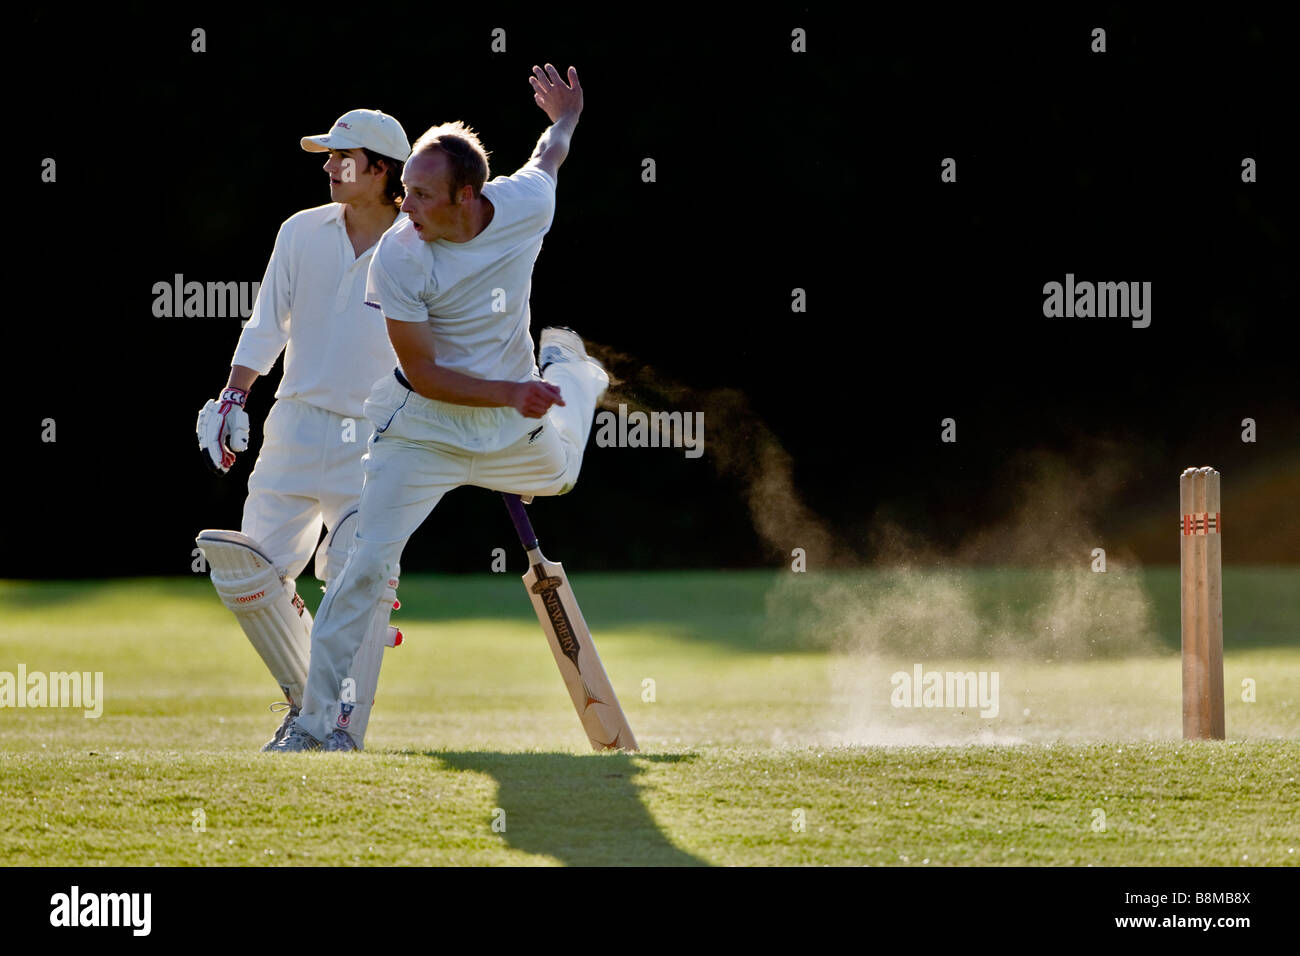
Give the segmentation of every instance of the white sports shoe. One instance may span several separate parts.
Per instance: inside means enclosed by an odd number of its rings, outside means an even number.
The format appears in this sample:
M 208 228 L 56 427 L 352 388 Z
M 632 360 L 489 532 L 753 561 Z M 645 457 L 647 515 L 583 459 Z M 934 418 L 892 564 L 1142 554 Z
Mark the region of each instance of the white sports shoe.
M 327 752 L 344 752 L 355 751 L 359 749 L 347 732 L 341 729 L 335 729 L 323 744 L 322 749 Z
M 584 363 L 595 373 L 592 377 L 595 384 L 595 400 L 598 404 L 610 384 L 609 375 L 600 361 L 587 353 L 583 341 L 573 330 L 566 327 L 547 327 L 542 330 L 540 337 L 538 362 L 540 371 L 543 375 L 551 364 L 561 364 Z
M 269 752 L 277 753 L 302 752 L 320 750 L 322 746 L 321 742 L 300 728 L 295 723 L 286 734 L 279 745 Z
M 547 327 L 541 331 L 539 343 L 539 369 L 544 372 L 547 366 L 555 362 L 596 361 L 588 356 L 582 339 L 572 329 L 565 327 Z
M 287 708 L 284 718 L 274 734 L 273 738 L 260 749 L 264 752 L 268 752 L 277 747 L 287 734 L 294 721 L 300 715 L 300 707 L 287 701 L 280 701 L 271 705 L 271 710 L 274 711 Z

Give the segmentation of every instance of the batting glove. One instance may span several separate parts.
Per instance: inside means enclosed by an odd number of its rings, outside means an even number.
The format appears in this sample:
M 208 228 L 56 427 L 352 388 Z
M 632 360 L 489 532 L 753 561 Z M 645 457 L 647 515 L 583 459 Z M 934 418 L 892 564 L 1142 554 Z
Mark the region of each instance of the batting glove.
M 235 453 L 247 450 L 250 432 L 249 419 L 244 409 L 247 396 L 247 390 L 228 387 L 221 394 L 218 400 L 209 400 L 199 413 L 196 429 L 199 446 L 204 460 L 214 472 L 226 473 L 237 458 Z

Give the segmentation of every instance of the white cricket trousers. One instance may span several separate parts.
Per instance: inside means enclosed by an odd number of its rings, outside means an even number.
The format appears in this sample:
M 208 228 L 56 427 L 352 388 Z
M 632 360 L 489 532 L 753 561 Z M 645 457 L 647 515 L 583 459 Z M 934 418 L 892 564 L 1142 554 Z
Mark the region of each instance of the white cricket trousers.
M 553 406 L 542 419 L 522 421 L 532 430 L 500 449 L 502 410 L 451 405 L 427 399 L 401 385 L 393 375 L 375 384 L 365 410 L 375 430 L 363 462 L 365 477 L 360 500 L 356 538 L 342 572 L 330 582 L 313 625 L 308 683 L 297 726 L 322 741 L 336 728 L 347 728 L 348 720 L 339 723 L 342 687 L 375 616 L 389 613 L 382 596 L 389 578 L 398 576 L 404 545 L 447 492 L 464 484 L 502 492 L 545 496 L 565 494 L 576 485 L 597 402 L 609 382 L 605 372 L 591 362 L 577 361 L 550 364 L 542 378 L 560 388 L 565 406 Z
M 293 398 L 277 399 L 265 421 L 263 444 L 248 483 L 249 492 L 244 508 L 241 531 L 258 542 L 276 565 L 286 570 L 288 578 L 297 579 L 316 550 L 323 525 L 332 531 L 342 516 L 357 506 L 364 478 L 362 458 L 371 427 L 364 419 L 356 421 Z M 324 582 L 340 568 L 329 568 L 324 548 L 315 566 L 316 576 Z

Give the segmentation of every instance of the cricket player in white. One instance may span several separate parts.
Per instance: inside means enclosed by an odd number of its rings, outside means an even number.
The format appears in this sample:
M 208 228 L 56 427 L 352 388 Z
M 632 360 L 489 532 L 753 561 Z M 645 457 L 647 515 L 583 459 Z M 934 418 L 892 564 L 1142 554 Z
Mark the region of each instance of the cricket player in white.
M 363 741 L 355 723 L 357 672 L 381 656 L 387 581 L 396 578 L 404 545 L 448 490 L 467 484 L 527 496 L 564 494 L 575 486 L 597 403 L 610 380 L 571 330 L 545 329 L 541 338 L 541 372 L 534 361 L 529 306 L 532 268 L 554 215 L 556 179 L 582 108 L 582 90 L 573 67 L 567 84 L 550 64 L 530 77 L 536 101 L 552 121 L 528 162 L 513 175 L 486 181 L 488 160 L 475 135 L 458 122 L 433 128 L 418 140 L 403 173 L 407 219 L 385 233 L 371 261 L 367 302 L 382 311 L 401 367 L 376 385 L 365 405 L 373 426 L 354 544 L 341 575 L 330 582 L 313 630 L 309 678 L 302 712 L 278 748 L 283 751 L 358 749 Z
M 395 357 L 381 316 L 364 304 L 367 269 L 380 236 L 400 218 L 401 170 L 411 150 L 404 130 L 395 118 L 374 110 L 354 110 L 340 117 L 328 133 L 300 139 L 303 150 L 330 153 L 325 165 L 332 203 L 293 214 L 280 228 L 250 320 L 240 336 L 226 389 L 200 412 L 197 429 L 200 447 L 209 465 L 224 474 L 248 444 L 248 419 L 243 407 L 254 380 L 270 371 L 281 351 L 285 352 L 283 376 L 264 426 L 264 441 L 249 481 L 241 532 L 203 531 L 199 537 L 214 583 L 285 694 L 287 713 L 269 746 L 279 742 L 303 703 L 312 618 L 295 591 L 295 582 L 315 552 L 314 571 L 325 582 L 342 569 L 363 481 L 362 459 L 370 432 L 362 404 L 377 378 L 391 376 Z M 317 549 L 323 524 L 331 534 Z

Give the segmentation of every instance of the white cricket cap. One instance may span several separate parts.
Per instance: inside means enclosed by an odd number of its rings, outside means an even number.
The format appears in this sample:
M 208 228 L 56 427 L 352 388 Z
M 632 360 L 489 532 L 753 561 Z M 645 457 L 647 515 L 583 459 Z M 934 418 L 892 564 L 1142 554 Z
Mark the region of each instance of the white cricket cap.
M 403 128 L 395 118 L 379 111 L 364 109 L 358 109 L 346 113 L 338 119 L 329 132 L 325 134 L 303 137 L 300 142 L 303 149 L 312 152 L 321 152 L 333 149 L 365 148 L 381 155 L 405 162 L 410 156 L 411 148 Z

